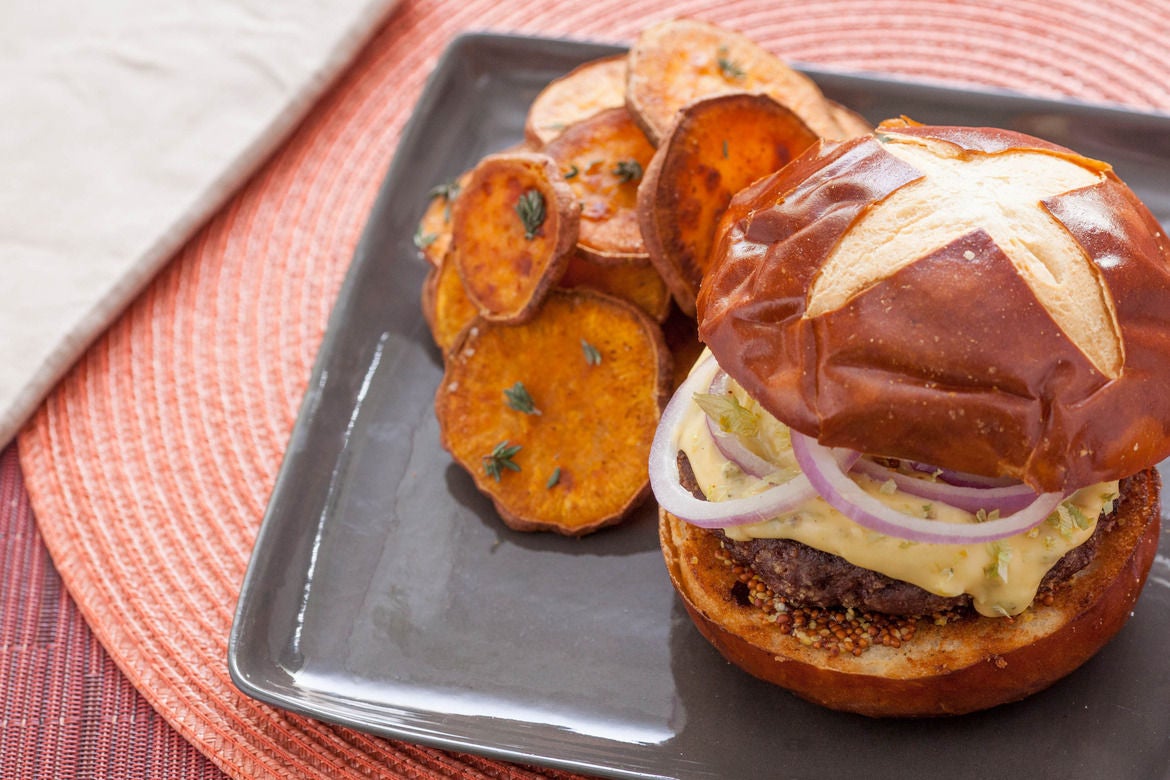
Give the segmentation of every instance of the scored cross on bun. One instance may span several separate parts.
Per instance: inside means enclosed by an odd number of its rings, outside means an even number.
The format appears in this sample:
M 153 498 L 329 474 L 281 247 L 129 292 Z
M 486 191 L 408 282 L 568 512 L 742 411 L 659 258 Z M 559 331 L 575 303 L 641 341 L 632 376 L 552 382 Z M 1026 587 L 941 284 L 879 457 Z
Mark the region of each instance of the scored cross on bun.
M 875 135 L 841 143 L 822 143 L 782 170 L 741 191 L 729 208 L 698 301 L 700 334 L 722 367 L 773 415 L 822 443 L 921 461 L 982 475 L 1015 477 L 1042 491 L 1064 490 L 1135 473 L 1170 455 L 1170 245 L 1154 217 L 1106 165 L 1036 138 L 1000 129 L 919 126 L 900 121 L 882 123 Z
M 1160 543 L 1159 462 L 1170 453 L 1170 246 L 1158 222 L 1108 165 L 1036 138 L 1000 129 L 922 126 L 899 120 L 884 122 L 870 137 L 818 142 L 788 164 L 735 195 L 717 229 L 696 305 L 704 352 L 663 413 L 650 455 L 650 480 L 660 507 L 660 543 L 671 580 L 701 633 L 738 667 L 825 706 L 873 716 L 931 716 L 970 712 L 1029 696 L 1075 670 L 1109 641 L 1131 615 Z

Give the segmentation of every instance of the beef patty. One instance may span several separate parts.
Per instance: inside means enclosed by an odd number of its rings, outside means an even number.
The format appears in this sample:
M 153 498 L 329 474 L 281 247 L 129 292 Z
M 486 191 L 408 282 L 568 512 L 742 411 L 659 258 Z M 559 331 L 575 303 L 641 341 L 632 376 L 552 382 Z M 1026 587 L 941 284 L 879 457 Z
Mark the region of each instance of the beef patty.
M 794 605 L 805 606 L 858 608 L 887 614 L 908 616 L 927 615 L 950 609 L 970 608 L 970 596 L 943 597 L 933 594 L 915 585 L 855 565 L 838 556 L 815 549 L 797 541 L 785 539 L 755 539 L 741 542 L 730 539 L 716 530 L 733 561 L 752 570 L 774 593 Z M 1113 524 L 1111 513 L 1100 519 L 1093 535 L 1084 543 L 1063 556 L 1043 578 L 1039 593 L 1049 591 L 1089 564 L 1097 547 L 1099 537 Z M 680 451 L 677 459 L 681 484 L 698 498 L 705 500 L 686 455 Z

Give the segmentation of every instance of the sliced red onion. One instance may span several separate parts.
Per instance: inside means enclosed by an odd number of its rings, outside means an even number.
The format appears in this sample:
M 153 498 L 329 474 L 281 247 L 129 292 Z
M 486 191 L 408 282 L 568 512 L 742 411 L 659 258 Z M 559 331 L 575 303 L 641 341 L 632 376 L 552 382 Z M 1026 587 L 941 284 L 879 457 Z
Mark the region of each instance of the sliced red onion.
M 1001 487 L 1006 487 L 1018 484 L 1018 481 L 1007 477 L 988 477 L 942 468 L 919 462 L 908 462 L 912 469 L 920 472 L 935 475 L 940 480 L 956 486 L 980 488 Z
M 667 405 L 661 417 L 650 452 L 649 473 L 651 488 L 660 507 L 693 525 L 705 528 L 720 528 L 763 521 L 781 514 L 814 497 L 815 492 L 807 477 L 801 475 L 753 496 L 722 501 L 706 501 L 696 498 L 680 484 L 677 463 L 680 426 L 695 393 L 707 390 L 719 369 L 717 362 L 710 355 L 694 368 Z
M 777 471 L 777 467 L 765 459 L 757 455 L 742 443 L 737 435 L 723 431 L 708 415 L 707 420 L 708 430 L 716 446 L 723 456 L 740 468 L 744 473 L 757 478 L 762 478 Z M 716 395 L 721 395 L 729 393 L 729 377 L 721 368 L 716 373 L 707 392 Z
M 1010 514 L 1026 507 L 1036 500 L 1037 494 L 1023 482 L 1001 487 L 984 487 L 962 486 L 946 482 L 923 480 L 877 463 L 862 459 L 852 469 L 882 482 L 893 480 L 897 487 L 904 492 L 929 500 L 942 502 L 974 514 L 981 509 L 990 512 L 997 509 L 1002 515 Z
M 1042 522 L 1064 500 L 1061 493 L 1040 494 L 1026 507 L 1010 515 L 980 523 L 949 523 L 914 517 L 890 508 L 863 490 L 842 469 L 831 449 L 793 430 L 791 436 L 794 455 L 802 470 L 816 490 L 829 504 L 856 523 L 876 532 L 912 541 L 945 544 L 968 544 L 993 541 L 1025 532 Z

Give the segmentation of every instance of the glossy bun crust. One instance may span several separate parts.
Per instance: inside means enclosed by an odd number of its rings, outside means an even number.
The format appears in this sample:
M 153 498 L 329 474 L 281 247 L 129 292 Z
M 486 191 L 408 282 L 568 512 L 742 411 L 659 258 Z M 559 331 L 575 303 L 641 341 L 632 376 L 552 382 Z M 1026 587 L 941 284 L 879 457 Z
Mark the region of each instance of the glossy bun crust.
M 724 369 L 780 420 L 826 444 L 925 462 L 978 474 L 1014 476 L 1043 491 L 1065 490 L 1136 473 L 1170 454 L 1170 245 L 1155 218 L 1106 165 L 1029 136 L 1002 130 L 884 124 L 874 136 L 818 144 L 780 171 L 737 194 L 723 220 L 697 304 L 701 336 Z M 1023 247 L 1072 236 L 1072 250 L 1055 253 L 1089 283 L 1082 284 L 1056 267 L 1054 290 L 1066 300 L 1063 321 L 1018 272 L 1014 249 L 968 205 L 976 199 L 938 195 L 902 215 L 874 215 L 926 175 L 891 149 L 938 149 L 946 165 L 998 164 L 1006 155 L 1094 180 L 1092 185 L 1047 193 L 1020 211 L 1039 232 L 1013 240 Z M 875 274 L 822 310 L 809 311 L 816 285 L 833 288 L 831 275 L 886 252 L 915 233 L 923 215 L 942 217 L 911 262 Z M 848 235 L 874 223 L 888 226 L 859 251 L 849 250 Z M 1091 359 L 1084 344 L 1094 339 L 1104 355 Z M 839 245 L 847 255 L 822 274 Z M 1020 173 L 1023 184 L 1032 184 L 1038 174 Z M 1079 322 L 1100 311 L 1101 322 Z
M 871 716 L 924 717 L 973 712 L 1023 698 L 1045 688 L 1075 670 L 1099 650 L 1127 621 L 1156 554 L 1159 538 L 1159 479 L 1156 471 L 1148 470 L 1123 481 L 1117 526 L 1104 537 L 1093 562 L 1055 590 L 1051 606 L 1034 606 L 1014 619 L 973 617 L 939 626 L 921 620 L 912 638 L 897 649 L 875 645 L 857 657 L 847 654 L 833 656 L 780 632 L 759 607 L 742 605 L 731 593 L 737 577 L 716 556 L 719 537 L 660 511 L 660 540 L 670 578 L 700 632 L 732 663 L 754 675 L 822 706 Z

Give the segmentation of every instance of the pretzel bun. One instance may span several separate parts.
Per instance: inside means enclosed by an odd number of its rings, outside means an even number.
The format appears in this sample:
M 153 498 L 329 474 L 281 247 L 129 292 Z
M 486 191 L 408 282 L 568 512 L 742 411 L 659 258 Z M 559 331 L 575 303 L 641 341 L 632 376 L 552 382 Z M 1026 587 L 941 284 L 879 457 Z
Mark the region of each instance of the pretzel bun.
M 900 121 L 884 123 L 874 135 L 841 142 L 820 142 L 787 166 L 736 195 L 722 221 L 697 304 L 700 335 L 725 371 L 779 420 L 826 445 L 924 462 L 975 474 L 1016 478 L 1043 492 L 1064 491 L 1146 470 L 1170 454 L 1170 248 L 1157 220 L 1106 164 L 1024 134 L 996 129 L 922 126 Z
M 660 511 L 660 541 L 670 578 L 696 626 L 727 660 L 758 677 L 823 706 L 870 716 L 917 717 L 963 714 L 1018 700 L 1044 689 L 1080 666 L 1112 638 L 1128 619 L 1155 556 L 1159 539 L 1159 477 L 1150 469 L 1122 482 L 1116 527 L 1104 536 L 1091 564 L 1057 588 L 1050 605 L 1036 604 L 1016 619 L 974 616 L 942 625 L 920 620 L 912 637 L 897 647 L 875 645 L 860 655 L 832 654 L 784 633 L 757 606 L 741 604 L 734 596 L 737 574 L 718 558 L 720 539 L 715 533 L 688 524 Z

